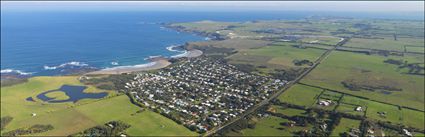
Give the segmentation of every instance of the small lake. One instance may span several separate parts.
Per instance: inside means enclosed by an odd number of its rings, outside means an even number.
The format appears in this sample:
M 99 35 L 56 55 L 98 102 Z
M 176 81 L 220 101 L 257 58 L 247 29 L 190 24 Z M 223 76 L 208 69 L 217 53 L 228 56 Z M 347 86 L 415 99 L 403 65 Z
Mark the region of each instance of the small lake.
M 84 90 L 88 87 L 84 86 L 67 85 L 63 85 L 58 89 L 57 89 L 46 91 L 38 95 L 37 94 L 37 98 L 43 101 L 50 103 L 57 103 L 70 102 L 74 102 L 74 103 L 82 99 L 99 99 L 104 97 L 108 95 L 108 93 L 107 92 L 95 93 L 85 93 Z M 63 92 L 70 98 L 63 100 L 56 100 L 55 98 L 51 98 L 45 95 L 53 92 Z

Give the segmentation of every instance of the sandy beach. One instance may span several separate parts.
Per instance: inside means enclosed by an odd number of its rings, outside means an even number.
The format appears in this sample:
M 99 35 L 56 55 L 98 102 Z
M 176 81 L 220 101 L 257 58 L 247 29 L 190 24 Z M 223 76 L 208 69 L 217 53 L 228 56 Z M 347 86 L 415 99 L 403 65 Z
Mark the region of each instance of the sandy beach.
M 157 60 L 150 63 L 146 64 L 131 66 L 125 66 L 110 68 L 87 73 L 88 74 L 118 74 L 134 72 L 140 71 L 144 71 L 160 69 L 168 66 L 171 64 L 168 60 L 164 59 L 160 59 L 162 60 Z
M 191 58 L 201 56 L 203 53 L 201 50 L 193 49 L 188 51 L 188 55 L 185 57 Z
M 118 74 L 134 72 L 143 71 L 154 70 L 164 68 L 170 65 L 172 63 L 165 58 L 152 58 L 150 63 L 146 64 L 137 65 L 131 66 L 122 66 L 111 68 L 104 69 L 87 73 L 88 74 Z M 179 56 L 176 56 L 172 58 L 177 58 L 186 57 L 191 58 L 200 56 L 204 53 L 202 51 L 194 49 L 187 51 L 186 53 Z
M 191 58 L 200 56 L 204 53 L 201 51 L 196 49 L 192 49 L 187 51 L 183 54 L 177 55 L 176 56 L 172 56 L 172 58 L 180 58 L 184 57 Z

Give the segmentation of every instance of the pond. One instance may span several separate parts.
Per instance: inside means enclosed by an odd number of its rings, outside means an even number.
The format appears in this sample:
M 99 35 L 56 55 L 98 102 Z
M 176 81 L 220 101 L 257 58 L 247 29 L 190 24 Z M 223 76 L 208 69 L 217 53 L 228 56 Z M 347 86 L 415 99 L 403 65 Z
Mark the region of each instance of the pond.
M 43 101 L 50 103 L 57 103 L 70 102 L 74 102 L 74 103 L 82 99 L 99 99 L 104 97 L 108 95 L 108 93 L 107 92 L 95 93 L 85 93 L 84 90 L 88 87 L 84 86 L 67 85 L 63 85 L 58 89 L 57 89 L 46 91 L 37 95 L 37 98 Z M 53 92 L 64 92 L 69 98 L 61 100 L 57 100 L 54 98 L 52 98 L 45 95 Z

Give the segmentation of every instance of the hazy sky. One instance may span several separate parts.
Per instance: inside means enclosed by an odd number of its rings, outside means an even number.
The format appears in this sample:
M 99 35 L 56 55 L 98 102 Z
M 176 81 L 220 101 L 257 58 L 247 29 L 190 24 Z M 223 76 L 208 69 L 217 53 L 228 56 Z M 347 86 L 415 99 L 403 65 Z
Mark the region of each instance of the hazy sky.
M 86 2 L 79 1 L 57 2 L 42 2 L 38 1 L 30 2 L 6 2 L 2 1 L 1 6 L 2 10 L 35 10 L 33 11 L 42 10 L 101 10 L 105 9 L 110 10 L 185 10 L 189 11 L 198 10 L 212 10 L 216 11 L 225 10 L 258 10 L 277 11 L 281 10 L 292 11 L 351 11 L 380 12 L 413 12 L 424 11 L 424 1 L 407 1 L 409 2 L 401 1 L 268 1 L 264 2 L 256 1 L 149 1 L 129 1 L 125 2 L 109 1 L 102 1 L 94 2 L 96 1 Z

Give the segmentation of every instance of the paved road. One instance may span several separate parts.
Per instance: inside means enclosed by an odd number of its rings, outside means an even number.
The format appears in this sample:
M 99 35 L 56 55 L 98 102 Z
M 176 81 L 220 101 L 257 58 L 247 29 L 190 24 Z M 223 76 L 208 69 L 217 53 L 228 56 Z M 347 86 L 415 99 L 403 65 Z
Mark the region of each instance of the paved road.
M 219 127 L 217 127 L 205 133 L 203 136 L 210 136 L 224 128 L 234 123 L 242 118 L 243 118 L 255 111 L 261 107 L 267 104 L 272 100 L 279 96 L 280 95 L 289 88 L 298 82 L 315 68 L 326 58 L 328 57 L 330 53 L 336 49 L 337 47 L 341 46 L 346 43 L 349 39 L 350 38 L 346 38 L 337 44 L 332 48 L 328 50 L 324 53 L 314 62 L 313 66 L 308 69 L 305 71 L 299 76 L 294 80 L 287 83 L 283 89 L 269 97 L 268 99 L 264 100 L 258 104 L 251 108 L 246 111 L 243 114 L 236 118 Z

